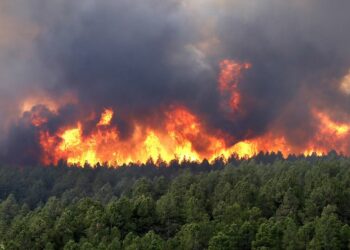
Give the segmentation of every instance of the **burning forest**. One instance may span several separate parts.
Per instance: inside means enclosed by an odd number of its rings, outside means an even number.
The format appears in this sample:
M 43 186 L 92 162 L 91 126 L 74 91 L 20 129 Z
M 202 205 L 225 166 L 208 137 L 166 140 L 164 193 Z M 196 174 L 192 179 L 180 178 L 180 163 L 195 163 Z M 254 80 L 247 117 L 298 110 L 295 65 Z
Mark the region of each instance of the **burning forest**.
M 348 46 L 350 35 L 339 28 L 350 22 L 348 1 L 336 1 L 337 5 L 326 1 L 248 1 L 157 1 L 87 1 L 81 4 L 65 0 L 58 3 L 47 3 L 40 0 L 18 1 L 5 1 L 0 2 L 0 122 L 0 159 L 10 164 L 33 164 L 54 165 L 63 160 L 72 165 L 105 163 L 112 167 L 131 162 L 144 163 L 150 159 L 168 162 L 174 159 L 194 161 L 213 160 L 219 157 L 228 158 L 233 155 L 240 158 L 249 158 L 261 152 L 281 152 L 284 157 L 291 155 L 323 155 L 332 150 L 350 156 L 350 58 Z

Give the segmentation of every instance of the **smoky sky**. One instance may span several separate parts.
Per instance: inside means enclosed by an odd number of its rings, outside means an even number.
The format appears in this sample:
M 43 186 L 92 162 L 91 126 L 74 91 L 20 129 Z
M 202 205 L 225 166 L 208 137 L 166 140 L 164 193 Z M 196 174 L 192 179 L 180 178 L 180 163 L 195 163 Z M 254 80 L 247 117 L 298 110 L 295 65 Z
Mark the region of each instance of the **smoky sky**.
M 347 120 L 350 106 L 349 97 L 340 91 L 338 85 L 350 68 L 350 34 L 347 30 L 350 20 L 350 2 L 346 0 L 297 0 L 293 1 L 263 0 L 244 1 L 240 0 L 173 0 L 169 1 L 153 0 L 94 0 L 80 1 L 6 0 L 1 3 L 0 20 L 5 28 L 0 37 L 0 118 L 3 132 L 0 138 L 7 155 L 11 153 L 20 139 L 29 144 L 34 142 L 35 133 L 23 123 L 24 118 L 19 117 L 20 104 L 24 99 L 34 95 L 45 96 L 58 100 L 66 93 L 75 93 L 78 102 L 60 108 L 58 115 L 51 117 L 47 125 L 52 132 L 62 124 L 73 123 L 93 110 L 99 112 L 108 106 L 115 109 L 118 116 L 115 121 L 126 138 L 132 131 L 132 122 L 137 120 L 158 126 L 164 113 L 173 105 L 184 105 L 199 117 L 208 130 L 225 132 L 231 136 L 232 142 L 260 135 L 270 129 L 285 134 L 291 143 L 301 145 L 313 136 L 315 123 L 310 113 L 313 108 L 327 109 L 337 119 Z M 224 59 L 251 63 L 252 67 L 246 71 L 239 85 L 239 90 L 242 96 L 241 112 L 233 113 L 222 110 L 222 97 L 217 87 L 218 76 L 220 71 L 219 62 Z

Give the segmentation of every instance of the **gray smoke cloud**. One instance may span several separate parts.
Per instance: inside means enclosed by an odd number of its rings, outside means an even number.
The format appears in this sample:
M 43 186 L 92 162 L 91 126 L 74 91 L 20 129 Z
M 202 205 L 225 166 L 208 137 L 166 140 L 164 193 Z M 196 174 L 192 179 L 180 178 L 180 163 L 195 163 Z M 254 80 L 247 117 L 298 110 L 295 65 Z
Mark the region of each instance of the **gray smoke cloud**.
M 132 131 L 133 120 L 146 122 L 152 126 L 160 126 L 165 111 L 173 105 L 183 105 L 198 115 L 209 130 L 222 131 L 231 135 L 231 143 L 263 134 L 268 130 L 283 134 L 292 145 L 303 145 L 313 137 L 315 122 L 311 113 L 313 108 L 326 109 L 339 121 L 347 122 L 349 114 L 349 96 L 339 90 L 340 81 L 350 70 L 349 42 L 350 33 L 345 30 L 350 22 L 350 2 L 345 0 L 329 1 L 325 0 L 283 1 L 271 0 L 235 1 L 215 0 L 177 0 L 167 1 L 155 0 L 137 1 L 117 0 L 57 1 L 29 0 L 5 0 L 0 3 L 0 21 L 4 27 L 0 32 L 0 119 L 3 125 L 2 147 L 8 159 L 20 148 L 24 153 L 26 146 L 38 151 L 35 129 L 25 123 L 24 116 L 18 121 L 23 100 L 34 95 L 59 100 L 67 93 L 75 93 L 78 102 L 60 108 L 57 115 L 51 114 L 47 126 L 52 132 L 63 124 L 73 123 L 93 110 L 99 112 L 106 107 L 113 107 L 118 114 L 117 124 L 126 139 Z M 252 63 L 252 68 L 245 72 L 238 88 L 242 96 L 241 112 L 234 114 L 225 112 L 222 108 L 222 97 L 217 88 L 220 62 L 223 58 Z M 30 152 L 28 158 L 35 163 L 35 152 Z M 28 142 L 18 147 L 18 141 Z

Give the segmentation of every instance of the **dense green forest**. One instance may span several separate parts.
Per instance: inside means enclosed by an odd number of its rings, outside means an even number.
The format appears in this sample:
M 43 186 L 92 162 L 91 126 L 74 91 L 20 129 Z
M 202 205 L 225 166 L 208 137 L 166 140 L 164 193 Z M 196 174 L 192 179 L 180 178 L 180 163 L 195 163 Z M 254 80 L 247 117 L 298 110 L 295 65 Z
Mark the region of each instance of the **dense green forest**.
M 227 163 L 220 159 L 211 164 L 206 161 L 199 163 L 174 161 L 167 165 L 161 162 L 155 163 L 125 165 L 115 169 L 102 166 L 81 168 L 77 167 L 69 167 L 62 163 L 57 166 L 44 167 L 0 166 L 0 249 L 126 249 L 130 250 L 187 249 L 348 249 L 350 240 L 350 159 L 331 153 L 324 157 L 293 157 L 283 160 L 280 154 L 261 154 L 249 160 L 239 160 L 233 157 Z

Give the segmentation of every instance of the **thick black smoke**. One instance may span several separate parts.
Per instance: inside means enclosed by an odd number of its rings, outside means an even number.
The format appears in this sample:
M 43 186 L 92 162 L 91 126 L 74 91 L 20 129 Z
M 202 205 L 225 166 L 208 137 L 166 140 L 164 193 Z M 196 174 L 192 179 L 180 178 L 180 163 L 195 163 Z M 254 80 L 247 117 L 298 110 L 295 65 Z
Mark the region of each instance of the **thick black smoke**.
M 198 115 L 210 131 L 222 131 L 231 135 L 231 142 L 256 136 L 272 129 L 277 133 L 285 134 L 292 145 L 302 145 L 312 138 L 315 124 L 311 112 L 312 108 L 326 109 L 338 119 L 346 119 L 350 109 L 349 97 L 340 91 L 338 85 L 350 68 L 350 35 L 348 31 L 350 2 L 346 0 L 311 0 L 297 1 L 255 0 L 251 1 L 183 0 L 162 1 L 158 0 L 117 0 L 59 1 L 49 2 L 41 0 L 5 0 L 8 14 L 0 13 L 7 22 L 18 22 L 18 26 L 28 22 L 28 29 L 33 31 L 34 35 L 15 36 L 12 40 L 21 39 L 25 40 L 16 47 L 11 43 L 0 46 L 0 65 L 6 65 L 8 61 L 17 67 L 6 68 L 6 78 L 1 78 L 0 89 L 12 94 L 12 98 L 1 99 L 0 119 L 8 121 L 11 113 L 16 113 L 15 109 L 25 97 L 39 92 L 58 100 L 66 93 L 74 93 L 78 100 L 77 104 L 62 107 L 56 115 L 51 114 L 47 125 L 50 131 L 55 131 L 60 125 L 73 123 L 93 111 L 99 112 L 106 107 L 112 107 L 118 113 L 115 121 L 125 138 L 132 132 L 134 120 L 145 122 L 151 126 L 160 126 L 163 115 L 172 105 L 183 105 Z M 216 85 L 219 72 L 219 62 L 224 59 L 252 63 L 252 68 L 245 72 L 239 87 L 242 96 L 241 111 L 236 113 L 227 112 L 222 109 L 222 97 Z M 34 139 L 36 127 L 23 124 L 24 117 L 10 126 L 2 140 L 7 158 L 11 159 L 19 150 L 25 152 L 27 147 L 34 151 L 39 149 Z M 35 162 L 35 153 L 30 153 L 26 159 Z M 26 56 L 18 55 L 18 47 L 26 51 Z

